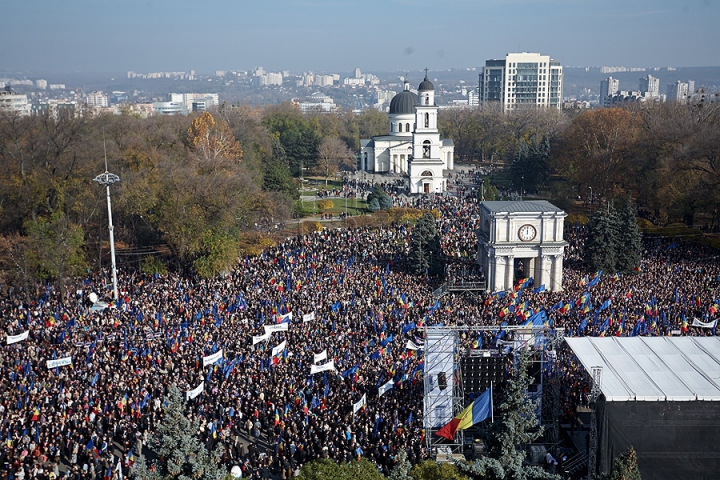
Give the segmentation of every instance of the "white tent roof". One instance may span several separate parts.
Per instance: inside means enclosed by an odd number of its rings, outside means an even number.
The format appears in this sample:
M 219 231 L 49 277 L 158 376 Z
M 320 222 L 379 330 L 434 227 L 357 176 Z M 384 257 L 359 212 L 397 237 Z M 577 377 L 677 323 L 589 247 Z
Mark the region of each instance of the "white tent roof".
M 709 337 L 586 337 L 565 339 L 590 375 L 594 366 L 602 367 L 601 380 L 601 390 L 607 401 L 720 401 L 720 338 L 715 336 Z

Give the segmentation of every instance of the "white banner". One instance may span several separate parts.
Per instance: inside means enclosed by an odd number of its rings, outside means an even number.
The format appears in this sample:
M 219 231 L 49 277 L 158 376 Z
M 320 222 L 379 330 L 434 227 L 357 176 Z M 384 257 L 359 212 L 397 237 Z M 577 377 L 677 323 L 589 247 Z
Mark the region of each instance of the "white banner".
M 223 354 L 223 350 L 222 349 L 217 352 L 211 355 L 203 357 L 203 367 L 214 364 L 215 363 L 222 358 Z
M 27 339 L 29 334 L 29 330 L 28 330 L 23 333 L 18 335 L 11 336 L 7 336 L 7 345 L 19 342 Z
M 303 316 L 303 321 L 304 323 L 309 322 L 315 319 L 315 312 L 314 311 L 306 315 L 305 313 Z
M 409 340 L 408 339 L 406 346 L 407 349 L 414 350 L 418 350 L 422 348 L 421 346 L 416 345 L 413 341 Z
M 272 349 L 272 356 L 274 357 L 276 356 L 285 350 L 287 341 L 283 341 L 283 342 Z
M 276 318 L 278 322 L 279 323 L 284 321 L 287 319 L 288 321 L 292 321 L 293 316 L 292 312 L 291 312 L 284 315 L 277 315 Z
M 49 369 L 70 365 L 72 364 L 72 357 L 70 356 L 68 357 L 61 358 L 59 359 L 47 360 L 47 368 Z
M 324 350 L 324 351 L 318 354 L 314 354 L 314 359 L 313 363 L 316 364 L 320 361 L 327 359 L 327 350 Z
M 204 382 L 201 382 L 197 387 L 191 390 L 186 392 L 186 397 L 188 400 L 193 399 L 200 395 L 204 390 Z
M 325 364 L 321 365 L 312 365 L 310 368 L 310 373 L 313 374 L 325 371 L 335 371 L 334 360 L 331 360 L 331 361 Z
M 381 396 L 385 393 L 393 388 L 394 388 L 394 382 L 395 381 L 391 380 L 385 384 L 379 387 L 379 396 Z
M 364 394 L 360 400 L 353 405 L 353 414 L 355 413 L 363 407 L 366 403 L 366 394 Z
M 279 331 L 288 331 L 289 325 L 289 323 L 281 323 L 283 324 L 268 325 L 264 325 L 265 333 L 268 334 Z
M 693 321 L 692 326 L 697 327 L 707 328 L 711 328 L 715 327 L 717 323 L 717 319 L 716 319 L 711 322 L 703 322 L 696 318 L 694 318 Z
M 273 332 L 268 332 L 264 334 L 259 336 L 253 336 L 253 345 L 254 345 L 260 342 L 268 340 L 271 336 Z

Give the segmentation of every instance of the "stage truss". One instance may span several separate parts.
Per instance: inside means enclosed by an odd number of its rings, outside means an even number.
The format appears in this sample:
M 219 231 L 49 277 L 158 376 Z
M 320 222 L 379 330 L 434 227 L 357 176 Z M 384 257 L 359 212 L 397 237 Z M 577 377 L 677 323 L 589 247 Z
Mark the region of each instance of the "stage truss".
M 426 446 L 429 452 L 438 458 L 449 459 L 454 455 L 462 454 L 465 443 L 464 431 L 458 431 L 452 442 L 436 435 L 438 430 L 466 407 L 463 388 L 461 358 L 470 355 L 459 342 L 461 335 L 467 332 L 499 331 L 500 326 L 446 326 L 440 327 L 428 326 L 425 330 L 424 369 L 425 367 L 423 412 Z M 539 417 L 540 422 L 545 428 L 550 450 L 554 451 L 559 441 L 560 399 L 559 369 L 557 365 L 557 350 L 564 339 L 564 328 L 555 329 L 544 326 L 505 326 L 501 329 L 514 333 L 512 341 L 502 341 L 496 351 L 501 352 L 508 348 L 512 350 L 533 346 L 536 351 L 541 351 L 541 384 L 549 387 L 549 396 L 543 393 L 544 399 Z M 441 371 L 444 375 L 445 388 L 440 391 L 441 383 L 437 380 Z

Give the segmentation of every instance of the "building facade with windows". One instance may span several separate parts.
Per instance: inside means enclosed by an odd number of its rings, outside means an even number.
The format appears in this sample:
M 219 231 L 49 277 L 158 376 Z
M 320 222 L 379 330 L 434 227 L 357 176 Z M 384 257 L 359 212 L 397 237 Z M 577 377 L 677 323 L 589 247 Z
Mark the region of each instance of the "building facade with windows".
M 646 98 L 655 99 L 659 98 L 660 94 L 660 79 L 651 75 L 648 75 L 640 78 L 639 83 L 639 89 Z
M 525 52 L 521 53 L 508 53 L 504 59 L 497 59 L 487 60 L 480 75 L 479 84 L 479 103 L 481 107 L 485 108 L 499 104 L 504 112 L 527 108 L 553 108 L 560 109 L 562 104 L 563 72 L 560 62 L 545 55 Z
M 425 194 L 446 192 L 447 180 L 444 171 L 454 169 L 454 145 L 451 139 L 441 139 L 437 126 L 438 108 L 434 99 L 434 86 L 426 76 L 419 86 L 417 94 L 411 91 L 409 82 L 405 79 L 403 91 L 394 96 L 390 103 L 389 114 L 389 134 L 361 140 L 360 163 L 360 170 L 375 173 L 396 173 L 405 176 L 411 194 Z
M 11 91 L 9 87 L 5 87 L 5 90 L 0 91 L 0 110 L 14 112 L 22 116 L 28 116 L 31 112 L 31 106 L 28 102 L 27 94 L 16 94 Z

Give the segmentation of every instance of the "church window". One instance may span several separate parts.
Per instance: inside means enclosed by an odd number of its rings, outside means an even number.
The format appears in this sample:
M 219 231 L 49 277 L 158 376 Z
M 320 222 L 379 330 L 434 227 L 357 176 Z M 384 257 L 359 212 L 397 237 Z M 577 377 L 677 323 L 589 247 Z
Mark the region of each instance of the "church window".
M 423 158 L 430 158 L 430 142 L 429 140 L 425 140 L 423 143 Z
M 411 131 L 410 128 L 410 124 L 408 123 L 406 123 L 406 132 L 410 132 Z
M 422 177 L 431 177 L 433 176 L 433 172 L 429 170 L 425 170 L 427 171 L 423 171 L 421 174 Z
M 429 105 L 429 95 L 426 95 L 425 98 L 425 105 Z
M 400 123 L 398 124 L 399 130 L 397 131 L 401 132 L 403 131 L 402 127 L 402 123 Z
M 394 126 L 391 122 L 390 127 L 390 132 L 393 132 L 394 128 Z
M 425 128 L 429 128 L 429 113 L 425 113 Z

